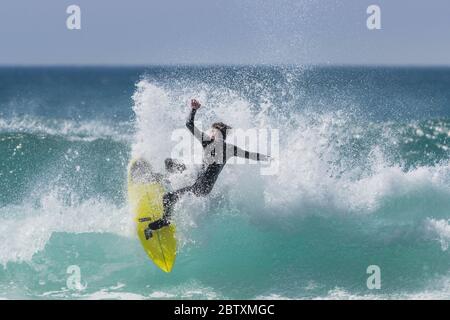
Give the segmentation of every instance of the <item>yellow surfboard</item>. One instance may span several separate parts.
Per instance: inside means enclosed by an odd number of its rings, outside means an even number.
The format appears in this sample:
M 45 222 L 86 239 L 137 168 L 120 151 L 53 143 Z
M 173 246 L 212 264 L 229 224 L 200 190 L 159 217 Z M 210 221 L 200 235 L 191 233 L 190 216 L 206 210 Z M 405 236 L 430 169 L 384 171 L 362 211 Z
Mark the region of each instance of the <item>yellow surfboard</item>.
M 162 270 L 166 272 L 171 272 L 175 261 L 177 246 L 175 235 L 176 227 L 172 224 L 157 230 L 153 231 L 153 235 L 150 239 L 146 240 L 144 232 L 149 223 L 162 218 L 163 214 L 163 204 L 162 199 L 165 189 L 161 183 L 153 181 L 133 181 L 130 169 L 137 160 L 131 160 L 128 172 L 128 198 L 130 207 L 133 214 L 136 225 L 136 231 L 143 247 L 150 259 Z

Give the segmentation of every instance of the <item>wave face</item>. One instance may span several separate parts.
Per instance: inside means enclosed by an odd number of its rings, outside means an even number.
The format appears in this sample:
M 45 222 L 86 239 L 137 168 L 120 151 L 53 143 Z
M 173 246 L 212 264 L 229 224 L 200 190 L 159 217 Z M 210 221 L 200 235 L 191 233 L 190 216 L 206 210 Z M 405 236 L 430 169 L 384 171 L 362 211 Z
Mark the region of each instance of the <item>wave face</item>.
M 155 67 L 147 69 L 63 69 L 0 69 L 0 265 L 0 298 L 151 299 L 277 298 L 296 299 L 361 299 L 449 298 L 450 264 L 450 95 L 446 89 L 450 84 L 450 69 L 222 67 Z M 176 206 L 174 219 L 178 229 L 179 253 L 173 272 L 167 275 L 157 270 L 146 257 L 135 236 L 126 198 L 126 167 L 131 157 L 144 156 L 159 170 L 163 170 L 163 159 L 172 156 L 177 141 L 171 137 L 174 130 L 183 129 L 189 100 L 196 96 L 204 105 L 196 117 L 205 130 L 213 121 L 222 121 L 240 129 L 267 128 L 279 130 L 279 169 L 276 175 L 260 175 L 260 164 L 227 165 L 209 198 L 184 197 Z M 366 287 L 367 269 L 372 264 L 381 268 L 382 288 L 373 292 Z M 192 183 L 198 166 L 189 165 L 186 174 L 170 177 L 173 189 Z M 68 268 L 73 265 L 80 267 L 82 285 L 70 289 Z

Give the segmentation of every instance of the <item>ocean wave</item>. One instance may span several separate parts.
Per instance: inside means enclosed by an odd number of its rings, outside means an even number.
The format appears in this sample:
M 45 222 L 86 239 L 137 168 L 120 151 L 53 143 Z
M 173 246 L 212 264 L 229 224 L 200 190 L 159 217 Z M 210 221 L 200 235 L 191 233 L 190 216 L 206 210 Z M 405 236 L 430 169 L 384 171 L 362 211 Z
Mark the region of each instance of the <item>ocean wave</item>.
M 450 239 L 450 219 L 438 219 L 428 218 L 426 221 L 426 226 L 427 230 L 431 233 L 432 236 L 437 236 L 437 240 L 440 242 L 442 250 L 444 251 L 448 250 Z
M 136 136 L 132 148 L 133 157 L 146 156 L 155 166 L 160 168 L 164 158 L 171 156 L 174 143 L 168 143 L 168 133 L 184 124 L 184 118 L 189 107 L 182 101 L 189 101 L 190 97 L 200 97 L 205 106 L 198 113 L 199 126 L 218 120 L 232 124 L 237 128 L 275 128 L 280 130 L 280 153 L 272 155 L 279 161 L 279 171 L 271 176 L 262 176 L 255 165 L 227 165 L 215 188 L 218 194 L 227 194 L 236 208 L 248 208 L 248 199 L 257 200 L 258 205 L 252 211 L 258 214 L 269 211 L 274 215 L 306 214 L 315 212 L 354 213 L 375 213 L 392 200 L 426 196 L 435 197 L 439 202 L 449 205 L 445 199 L 450 196 L 450 165 L 447 151 L 427 163 L 409 159 L 409 153 L 415 150 L 403 150 L 404 145 L 411 143 L 410 139 L 429 139 L 436 142 L 436 146 L 441 148 L 448 143 L 449 125 L 445 121 L 426 122 L 419 124 L 415 122 L 398 127 L 398 124 L 368 122 L 351 114 L 341 112 L 333 113 L 301 113 L 289 112 L 289 120 L 283 116 L 273 117 L 278 107 L 267 100 L 263 108 L 258 110 L 247 100 L 234 93 L 216 88 L 207 91 L 201 87 L 183 91 L 170 91 L 147 80 L 142 80 L 137 86 L 134 109 L 136 116 Z M 415 152 L 426 152 L 419 147 L 427 144 L 420 141 Z M 286 110 L 278 110 L 282 114 L 286 114 Z M 420 127 L 423 134 L 417 133 Z
M 127 207 L 117 207 L 108 201 L 99 199 L 91 199 L 77 203 L 69 204 L 59 198 L 58 194 L 53 192 L 42 197 L 38 205 L 32 202 L 19 205 L 11 205 L 0 208 L 0 264 L 6 266 L 7 263 L 17 263 L 30 261 L 36 253 L 42 251 L 54 233 L 71 233 L 75 234 L 86 233 L 112 233 L 124 236 L 131 236 L 135 228 Z
M 99 139 L 111 139 L 118 142 L 130 142 L 132 137 L 130 125 L 128 122 L 108 123 L 96 120 L 86 120 L 80 121 L 64 119 L 51 119 L 39 117 L 27 116 L 22 117 L 4 118 L 0 118 L 0 134 L 15 133 L 22 133 L 37 134 L 63 137 L 70 141 L 93 141 Z
M 224 298 L 221 295 L 211 288 L 202 285 L 195 281 L 189 281 L 189 282 L 174 286 L 172 286 L 158 290 L 153 290 L 149 287 L 146 293 L 136 293 L 129 290 L 133 290 L 125 284 L 121 283 L 105 288 L 91 292 L 85 292 L 90 290 L 86 289 L 81 290 L 71 290 L 65 287 L 61 290 L 44 292 L 38 296 L 43 298 L 62 299 L 97 300 L 154 300 L 177 299 L 190 299 L 211 300 Z
M 441 287 L 441 289 L 434 288 L 416 292 L 403 292 L 387 294 L 379 293 L 381 294 L 355 294 L 341 288 L 336 288 L 329 291 L 327 295 L 313 298 L 315 300 L 450 300 L 450 295 L 449 290 L 450 288 L 448 279 L 444 279 L 445 285 L 440 285 L 436 283 L 432 283 L 434 287 Z
M 348 290 L 339 287 L 329 290 L 326 295 L 312 296 L 289 296 L 275 293 L 266 295 L 260 295 L 255 297 L 255 299 L 264 300 L 450 300 L 450 277 L 444 277 L 437 280 L 430 280 L 424 289 L 413 292 L 399 290 L 395 292 L 383 293 L 384 289 L 374 290 L 369 293 L 354 293 Z
M 211 200 L 220 199 L 220 206 L 227 211 L 250 217 L 273 227 L 277 225 L 298 225 L 300 218 L 315 215 L 329 217 L 379 215 L 387 223 L 400 225 L 406 222 L 421 225 L 430 215 L 430 203 L 433 203 L 434 219 L 428 226 L 440 232 L 444 244 L 446 240 L 444 223 L 439 222 L 447 216 L 450 205 L 450 163 L 444 159 L 434 164 L 406 167 L 400 162 L 390 158 L 392 146 L 396 147 L 401 136 L 392 124 L 357 123 L 352 116 L 345 114 L 291 114 L 289 122 L 273 118 L 271 109 L 277 108 L 269 102 L 260 110 L 256 110 L 250 102 L 236 94 L 217 89 L 207 93 L 200 88 L 181 91 L 170 91 L 145 79 L 138 83 L 134 97 L 136 118 L 134 136 L 129 137 L 132 149 L 132 157 L 145 156 L 161 171 L 166 157 L 170 157 L 174 143 L 170 138 L 170 131 L 184 125 L 185 115 L 189 107 L 182 102 L 194 96 L 200 96 L 205 105 L 197 117 L 204 123 L 219 120 L 234 124 L 236 128 L 266 127 L 279 129 L 281 133 L 279 161 L 279 170 L 274 176 L 262 176 L 258 165 L 227 165 L 210 198 L 202 199 L 188 196 L 177 204 L 175 217 L 181 246 L 194 243 L 191 232 L 211 210 Z M 71 153 L 65 155 L 71 174 L 56 173 L 55 177 L 62 186 L 71 185 L 64 193 L 70 199 L 86 192 L 87 187 L 91 196 L 75 202 L 63 200 L 47 185 L 56 183 L 46 174 L 37 176 L 36 186 L 46 192 L 38 192 L 37 203 L 26 199 L 20 204 L 7 203 L 0 211 L 3 242 L 0 252 L 0 263 L 30 261 L 36 252 L 42 251 L 53 233 L 111 232 L 121 234 L 125 225 L 129 234 L 131 226 L 126 203 L 117 201 L 116 191 L 104 194 L 104 183 L 87 184 L 95 173 L 105 182 L 114 174 L 116 182 L 118 169 L 108 173 L 91 161 L 84 161 L 82 167 L 71 160 Z M 0 131 L 35 132 L 56 135 L 123 138 L 120 128 L 102 127 L 98 122 L 47 122 L 32 117 L 21 120 L 0 120 Z M 404 125 L 401 130 L 410 130 L 420 138 L 426 127 L 438 136 L 445 135 L 445 124 L 441 122 Z M 186 174 L 170 178 L 174 188 L 189 185 L 195 177 L 195 167 L 191 166 Z M 20 226 L 24 226 L 25 232 L 13 233 Z M 115 189 L 123 189 L 124 182 Z M 27 212 L 25 216 L 16 213 Z M 81 217 L 82 223 L 75 223 Z
M 357 105 L 338 111 L 315 111 L 314 104 L 301 108 L 294 104 L 277 105 L 269 94 L 256 103 L 237 92 L 218 86 L 199 84 L 181 87 L 161 84 L 145 79 L 138 83 L 133 98 L 134 123 L 92 121 L 52 120 L 35 117 L 0 119 L 0 140 L 11 133 L 63 137 L 63 144 L 48 138 L 37 147 L 36 140 L 5 142 L 10 153 L 3 155 L 5 170 L 0 173 L 1 185 L 9 190 L 2 195 L 0 213 L 0 263 L 7 268 L 19 269 L 40 259 L 62 270 L 67 262 L 51 239 L 57 235 L 72 242 L 71 234 L 96 234 L 93 239 L 109 241 L 108 234 L 118 235 L 117 244 L 135 237 L 133 222 L 126 201 L 126 163 L 130 158 L 145 157 L 163 173 L 165 157 L 176 157 L 171 133 L 178 129 L 186 130 L 184 124 L 190 98 L 197 97 L 204 105 L 198 113 L 198 125 L 205 130 L 212 121 L 222 121 L 241 129 L 256 128 L 278 129 L 280 133 L 279 154 L 272 154 L 280 164 L 275 175 L 261 175 L 261 164 L 230 164 L 226 166 L 210 196 L 206 198 L 185 196 L 175 207 L 174 221 L 181 250 L 177 262 L 181 263 L 165 284 L 146 259 L 145 268 L 138 264 L 145 259 L 144 253 L 131 263 L 148 273 L 137 275 L 128 272 L 129 265 L 117 265 L 120 283 L 112 286 L 103 278 L 92 288 L 76 293 L 61 288 L 61 277 L 37 288 L 29 294 L 41 298 L 115 299 L 218 298 L 236 297 L 288 299 L 305 297 L 323 299 L 410 299 L 434 297 L 447 299 L 448 286 L 439 286 L 439 280 L 423 290 L 418 289 L 431 276 L 423 268 L 431 266 L 437 275 L 448 271 L 448 259 L 450 196 L 449 119 L 399 122 L 374 122 L 355 112 Z M 346 273 L 351 267 L 357 268 L 375 257 L 393 271 L 420 260 L 423 264 L 410 266 L 407 282 L 398 281 L 413 288 L 385 293 L 363 293 L 350 290 L 355 274 Z M 197 167 L 190 164 L 187 173 L 170 177 L 173 189 L 194 183 Z M 107 243 L 94 264 L 100 265 L 118 253 Z M 76 236 L 73 244 L 75 248 L 86 245 L 83 236 Z M 221 272 L 224 281 L 205 271 L 205 264 L 213 273 Z M 142 280 L 156 282 L 155 287 L 144 287 Z M 246 272 L 252 283 L 239 277 Z M 123 251 L 118 258 L 132 259 Z M 124 273 L 132 284 L 121 281 Z M 188 279 L 196 279 L 200 282 L 184 283 Z M 397 254 L 400 248 L 406 250 L 404 255 Z M 97 139 L 113 140 L 93 143 Z M 14 279 L 14 275 L 5 275 L 6 279 Z M 315 283 L 325 283 L 319 289 Z M 305 279 L 315 279 L 309 284 Z

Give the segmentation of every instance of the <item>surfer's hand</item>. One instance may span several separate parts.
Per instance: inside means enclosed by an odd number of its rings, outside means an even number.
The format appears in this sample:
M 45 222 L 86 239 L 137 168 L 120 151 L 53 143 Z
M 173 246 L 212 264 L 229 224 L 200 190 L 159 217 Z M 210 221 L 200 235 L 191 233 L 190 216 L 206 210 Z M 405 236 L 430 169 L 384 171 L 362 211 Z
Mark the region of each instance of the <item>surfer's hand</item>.
M 191 101 L 191 105 L 192 109 L 196 110 L 200 108 L 201 106 L 200 101 L 199 103 L 196 99 L 192 99 Z

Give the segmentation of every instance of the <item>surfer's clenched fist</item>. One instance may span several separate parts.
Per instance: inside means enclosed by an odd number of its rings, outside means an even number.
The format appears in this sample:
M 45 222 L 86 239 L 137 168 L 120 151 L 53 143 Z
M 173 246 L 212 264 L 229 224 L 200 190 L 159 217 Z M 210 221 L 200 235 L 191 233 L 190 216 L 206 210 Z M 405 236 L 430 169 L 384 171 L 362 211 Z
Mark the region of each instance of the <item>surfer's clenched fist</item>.
M 201 106 L 200 102 L 195 99 L 191 99 L 191 105 L 192 109 L 196 110 L 200 108 Z

